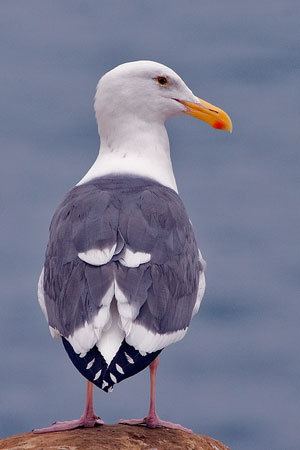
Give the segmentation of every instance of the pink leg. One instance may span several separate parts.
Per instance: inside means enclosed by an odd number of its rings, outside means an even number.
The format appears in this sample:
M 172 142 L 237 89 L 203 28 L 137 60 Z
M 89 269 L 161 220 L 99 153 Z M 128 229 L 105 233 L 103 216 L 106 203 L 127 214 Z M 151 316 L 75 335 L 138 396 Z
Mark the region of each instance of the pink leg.
M 67 421 L 58 422 L 54 422 L 53 425 L 45 428 L 37 429 L 32 430 L 35 433 L 42 433 L 55 432 L 60 431 L 69 430 L 81 427 L 92 427 L 100 425 L 103 425 L 104 422 L 94 413 L 93 402 L 93 385 L 91 382 L 87 382 L 86 398 L 86 402 L 84 411 L 82 415 L 79 419 Z
M 192 433 L 192 430 L 188 429 L 184 427 L 179 424 L 175 424 L 171 422 L 164 421 L 159 418 L 156 413 L 156 374 L 159 363 L 159 358 L 157 357 L 150 365 L 150 404 L 149 409 L 148 416 L 142 419 L 137 419 L 121 420 L 118 422 L 122 424 L 135 425 L 144 425 L 150 428 L 164 427 L 174 429 L 180 429 L 180 430 Z

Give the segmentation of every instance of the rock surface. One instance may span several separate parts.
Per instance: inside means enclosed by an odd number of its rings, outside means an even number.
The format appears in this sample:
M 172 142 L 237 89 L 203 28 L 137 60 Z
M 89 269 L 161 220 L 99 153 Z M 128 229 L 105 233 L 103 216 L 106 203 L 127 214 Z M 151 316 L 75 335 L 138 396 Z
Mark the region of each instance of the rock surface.
M 164 428 L 159 428 L 154 430 L 141 426 L 113 425 L 105 425 L 97 428 L 72 430 L 65 432 L 58 432 L 46 434 L 39 434 L 27 433 L 0 440 L 0 450 L 6 449 L 15 450 L 21 449 L 40 450 L 48 449 L 55 450 L 128 450 L 126 449 L 138 450 L 142 449 L 149 450 L 228 450 L 230 449 L 220 442 L 209 437 L 192 434 L 177 430 L 172 430 Z

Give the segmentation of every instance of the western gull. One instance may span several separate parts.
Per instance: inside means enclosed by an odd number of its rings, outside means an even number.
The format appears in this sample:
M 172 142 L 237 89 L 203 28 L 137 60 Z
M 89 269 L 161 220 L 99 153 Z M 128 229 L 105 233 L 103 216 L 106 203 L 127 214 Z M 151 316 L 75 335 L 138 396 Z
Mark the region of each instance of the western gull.
M 182 339 L 186 333 L 192 317 L 197 313 L 205 290 L 204 260 L 197 246 L 192 226 L 183 203 L 179 196 L 171 162 L 169 143 L 165 122 L 171 116 L 187 114 L 203 121 L 215 128 L 231 132 L 232 124 L 228 115 L 219 108 L 195 96 L 180 77 L 170 68 L 152 61 L 136 61 L 120 65 L 102 76 L 97 86 L 94 105 L 101 143 L 98 157 L 88 172 L 66 196 L 56 210 L 51 223 L 44 265 L 38 282 L 38 299 L 52 336 L 60 338 L 71 361 L 87 381 L 86 405 L 81 419 L 54 423 L 51 427 L 34 430 L 38 432 L 58 431 L 80 427 L 91 427 L 104 423 L 93 411 L 93 384 L 106 392 L 111 392 L 115 384 L 150 366 L 150 406 L 148 415 L 142 419 L 122 420 L 121 423 L 142 424 L 152 428 L 160 426 L 185 429 L 179 425 L 161 420 L 156 414 L 155 401 L 156 374 L 158 363 L 158 356 L 165 347 Z

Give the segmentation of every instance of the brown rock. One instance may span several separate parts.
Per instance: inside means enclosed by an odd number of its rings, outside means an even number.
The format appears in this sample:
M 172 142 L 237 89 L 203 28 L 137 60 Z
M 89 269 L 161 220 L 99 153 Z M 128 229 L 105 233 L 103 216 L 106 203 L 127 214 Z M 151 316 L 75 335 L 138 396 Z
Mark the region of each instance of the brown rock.
M 220 442 L 209 437 L 192 434 L 177 430 L 172 430 L 164 428 L 151 429 L 141 426 L 115 425 L 105 425 L 97 428 L 72 430 L 68 431 L 45 434 L 39 434 L 27 433 L 0 440 L 0 450 L 6 449 L 15 450 L 19 449 L 38 450 L 42 450 L 46 449 L 53 450 L 127 450 L 125 449 L 138 450 L 142 449 L 149 450 L 231 450 Z

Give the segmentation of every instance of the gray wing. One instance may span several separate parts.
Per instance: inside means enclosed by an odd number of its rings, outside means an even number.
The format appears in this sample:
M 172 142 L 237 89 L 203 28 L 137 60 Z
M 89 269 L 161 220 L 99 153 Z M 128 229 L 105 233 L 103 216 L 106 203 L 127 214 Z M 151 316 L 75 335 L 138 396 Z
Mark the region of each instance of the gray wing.
M 43 277 L 41 282 L 45 307 L 50 327 L 69 340 L 75 350 L 82 355 L 96 344 L 102 352 L 106 340 L 109 346 L 114 347 L 114 340 L 124 340 L 142 352 L 152 352 L 183 338 L 200 298 L 199 289 L 203 275 L 203 265 L 200 259 L 193 231 L 182 202 L 175 192 L 155 182 L 127 177 L 121 180 L 100 178 L 71 190 L 56 212 L 51 223 L 49 243 L 47 249 Z

